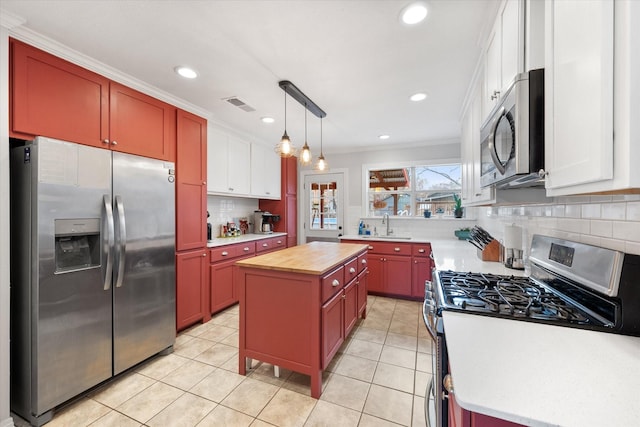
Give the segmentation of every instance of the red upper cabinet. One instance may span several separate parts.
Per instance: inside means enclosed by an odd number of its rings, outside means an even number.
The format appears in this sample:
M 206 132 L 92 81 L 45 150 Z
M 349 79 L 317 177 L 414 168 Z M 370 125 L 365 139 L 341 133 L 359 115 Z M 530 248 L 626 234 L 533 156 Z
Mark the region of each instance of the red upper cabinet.
M 177 147 L 176 172 L 177 176 L 176 195 L 176 250 L 179 251 L 206 247 L 206 213 L 207 209 L 206 186 L 207 168 L 206 164 L 207 154 L 207 124 L 206 120 L 185 111 L 178 110 L 177 117 Z
M 10 95 L 10 136 L 22 139 L 30 139 L 36 136 L 42 136 L 169 161 L 175 161 L 176 125 L 175 107 L 144 94 L 114 82 L 104 77 L 57 57 L 11 38 Z
M 40 135 L 95 146 L 104 147 L 103 140 L 108 138 L 109 108 L 109 80 L 99 75 L 16 40 L 10 39 L 11 55 L 10 136 L 25 139 Z
M 110 145 L 113 150 L 149 157 L 171 161 L 175 160 L 176 134 L 176 108 L 168 104 L 112 81 L 110 87 L 110 123 L 109 127 Z

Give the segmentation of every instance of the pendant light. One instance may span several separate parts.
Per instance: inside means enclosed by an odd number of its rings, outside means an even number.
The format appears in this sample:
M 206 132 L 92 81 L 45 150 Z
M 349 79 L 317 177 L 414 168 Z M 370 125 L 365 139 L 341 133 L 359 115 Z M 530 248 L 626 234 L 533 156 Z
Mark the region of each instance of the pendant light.
M 285 95 L 284 112 L 285 110 L 284 118 L 284 122 L 285 126 L 284 133 L 282 137 L 280 142 L 275 146 L 275 151 L 281 156 L 279 157 L 287 158 L 295 155 L 295 148 L 291 142 L 286 130 L 286 125 L 287 115 L 286 111 L 287 91 L 285 87 Z
M 311 164 L 312 157 L 307 141 L 307 107 L 305 103 L 305 141 L 300 153 L 299 160 L 300 164 L 306 166 Z
M 322 132 L 322 116 L 320 119 L 320 155 L 318 156 L 318 160 L 316 164 L 315 169 L 319 171 L 323 171 L 328 170 L 328 166 L 326 161 L 323 155 L 322 146 L 323 139 Z

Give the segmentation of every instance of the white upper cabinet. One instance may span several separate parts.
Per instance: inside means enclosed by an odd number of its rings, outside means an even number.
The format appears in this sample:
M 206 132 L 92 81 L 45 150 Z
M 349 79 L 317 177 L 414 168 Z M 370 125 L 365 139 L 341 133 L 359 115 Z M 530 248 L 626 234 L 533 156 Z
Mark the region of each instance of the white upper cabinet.
M 524 0 L 505 0 L 500 7 L 486 45 L 485 55 L 484 84 L 484 91 L 482 106 L 482 119 L 486 118 L 513 81 L 518 73 L 524 72 Z
M 250 173 L 251 167 L 250 160 L 250 144 L 208 123 L 207 169 L 207 193 L 212 194 L 239 196 L 250 196 Z
M 482 78 L 479 78 L 472 89 L 469 102 L 465 111 L 462 123 L 461 143 L 462 151 L 462 171 L 463 175 L 462 196 L 463 206 L 485 205 L 495 203 L 496 199 L 494 186 L 482 188 L 480 180 L 481 171 L 480 167 L 480 130 L 482 119 Z
M 251 147 L 251 195 L 255 197 L 271 199 L 281 199 L 281 164 L 280 157 L 269 147 L 254 143 Z
M 640 87 L 637 76 L 640 72 L 640 2 L 632 1 L 591 0 L 587 2 L 562 0 L 546 2 L 545 17 L 546 22 L 545 37 L 546 66 L 545 70 L 545 166 L 548 173 L 546 181 L 547 194 L 551 196 L 619 192 L 637 192 L 640 187 L 640 172 L 638 166 L 640 155 L 639 123 L 640 111 Z

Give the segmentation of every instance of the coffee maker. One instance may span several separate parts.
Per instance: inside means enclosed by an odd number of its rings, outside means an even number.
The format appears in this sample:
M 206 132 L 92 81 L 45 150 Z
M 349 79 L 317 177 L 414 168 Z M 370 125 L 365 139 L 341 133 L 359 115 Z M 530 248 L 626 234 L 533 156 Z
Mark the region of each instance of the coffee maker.
M 254 233 L 259 234 L 269 234 L 273 233 L 273 229 L 275 224 L 280 220 L 280 216 L 272 214 L 266 211 L 254 211 Z
M 504 232 L 504 265 L 508 268 L 520 270 L 524 270 L 524 263 L 522 239 L 523 230 L 521 227 L 514 225 L 505 225 Z

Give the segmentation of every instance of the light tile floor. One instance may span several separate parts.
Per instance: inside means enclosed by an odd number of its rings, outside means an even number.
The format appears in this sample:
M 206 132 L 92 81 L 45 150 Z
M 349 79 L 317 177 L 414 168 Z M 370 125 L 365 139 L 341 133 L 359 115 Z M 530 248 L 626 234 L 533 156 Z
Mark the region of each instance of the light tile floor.
M 424 426 L 424 396 L 431 369 L 431 342 L 422 320 L 420 302 L 368 296 L 368 319 L 360 320 L 324 373 L 322 394 L 319 400 L 310 398 L 309 376 L 281 369 L 279 378 L 274 377 L 272 365 L 256 361 L 247 376 L 238 375 L 238 305 L 232 307 L 217 315 L 209 322 L 195 326 L 179 334 L 172 355 L 154 357 L 58 412 L 46 427 L 70 426 L 117 427 L 140 426 L 161 427 L 278 426 Z M 27 426 L 26 422 L 15 417 L 15 426 Z

